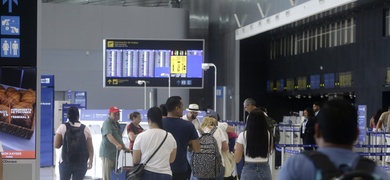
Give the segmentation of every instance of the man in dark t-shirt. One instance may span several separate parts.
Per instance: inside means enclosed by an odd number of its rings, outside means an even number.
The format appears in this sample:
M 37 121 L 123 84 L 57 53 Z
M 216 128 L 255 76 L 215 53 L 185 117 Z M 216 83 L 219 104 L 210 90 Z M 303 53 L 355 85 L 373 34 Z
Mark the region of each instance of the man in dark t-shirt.
M 183 116 L 183 104 L 181 100 L 181 97 L 177 96 L 172 96 L 167 99 L 166 105 L 168 112 L 167 118 L 163 118 L 163 126 L 165 130 L 171 133 L 174 137 L 177 143 L 177 152 L 175 162 L 171 163 L 172 177 L 173 180 L 187 180 L 187 174 L 188 164 L 186 156 L 187 152 L 187 147 L 190 146 L 194 152 L 200 152 L 200 146 L 198 138 L 198 134 L 193 124 L 188 121 L 184 121 L 179 118 Z

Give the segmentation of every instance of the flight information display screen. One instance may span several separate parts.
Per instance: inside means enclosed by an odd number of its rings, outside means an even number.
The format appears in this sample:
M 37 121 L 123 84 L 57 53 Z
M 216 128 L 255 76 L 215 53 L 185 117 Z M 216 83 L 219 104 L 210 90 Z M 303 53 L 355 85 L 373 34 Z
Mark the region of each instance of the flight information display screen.
M 147 40 L 125 39 L 106 39 L 103 41 L 104 47 L 104 67 L 104 87 L 143 87 L 144 84 L 138 81 L 145 82 L 147 87 L 167 87 L 170 78 L 170 86 L 176 88 L 203 88 L 203 75 L 202 64 L 204 60 L 204 40 L 191 39 L 177 40 Z

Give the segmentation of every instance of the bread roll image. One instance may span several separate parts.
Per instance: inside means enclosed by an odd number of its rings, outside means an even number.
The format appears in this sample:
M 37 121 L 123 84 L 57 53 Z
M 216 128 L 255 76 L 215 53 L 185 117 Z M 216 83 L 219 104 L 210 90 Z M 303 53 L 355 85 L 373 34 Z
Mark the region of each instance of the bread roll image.
M 8 87 L 6 90 L 6 92 L 17 92 L 18 90 L 16 88 L 12 87 Z
M 20 100 L 21 102 L 25 102 L 33 104 L 37 101 L 36 100 L 35 92 L 27 91 L 22 95 L 22 96 Z
M 12 106 L 17 103 L 20 102 L 15 99 L 7 96 L 6 96 L 2 98 L 0 98 L 0 103 L 5 105 L 8 106 Z
M 33 109 L 33 107 L 32 103 L 24 102 L 19 102 L 15 104 L 11 107 L 13 108 L 28 109 Z

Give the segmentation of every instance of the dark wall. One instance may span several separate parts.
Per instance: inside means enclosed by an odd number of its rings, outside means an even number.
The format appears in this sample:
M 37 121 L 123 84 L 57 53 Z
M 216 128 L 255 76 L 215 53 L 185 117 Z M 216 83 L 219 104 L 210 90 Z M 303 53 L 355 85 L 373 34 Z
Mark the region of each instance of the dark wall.
M 377 109 L 382 107 L 382 91 L 389 91 L 389 89 L 383 87 L 385 80 L 387 67 L 390 66 L 390 53 L 389 49 L 390 45 L 390 37 L 383 36 L 384 20 L 384 11 L 388 6 L 383 3 L 381 4 L 365 5 L 354 9 L 353 13 L 347 12 L 338 16 L 348 17 L 355 16 L 356 26 L 356 42 L 351 44 L 335 47 L 323 49 L 302 54 L 273 60 L 269 60 L 269 49 L 270 39 L 274 34 L 270 33 L 253 37 L 248 40 L 243 40 L 241 44 L 240 91 L 240 96 L 242 100 L 248 97 L 254 97 L 258 105 L 267 106 L 270 116 L 281 118 L 284 115 L 293 110 L 302 110 L 307 107 L 311 107 L 312 102 L 322 99 L 302 99 L 289 99 L 286 93 L 266 93 L 266 81 L 286 78 L 290 78 L 308 75 L 351 71 L 353 82 L 352 87 L 347 89 L 340 88 L 315 90 L 316 93 L 322 93 L 335 92 L 339 93 L 346 92 L 354 92 L 357 98 L 352 100 L 357 104 L 368 105 L 368 115 L 369 117 L 375 113 Z M 297 94 L 302 93 L 302 91 L 294 91 L 289 94 Z M 318 23 L 324 23 L 319 18 Z M 312 91 L 304 91 L 304 93 L 309 93 Z M 335 17 L 336 20 L 341 17 Z M 323 67 L 322 71 L 319 66 Z

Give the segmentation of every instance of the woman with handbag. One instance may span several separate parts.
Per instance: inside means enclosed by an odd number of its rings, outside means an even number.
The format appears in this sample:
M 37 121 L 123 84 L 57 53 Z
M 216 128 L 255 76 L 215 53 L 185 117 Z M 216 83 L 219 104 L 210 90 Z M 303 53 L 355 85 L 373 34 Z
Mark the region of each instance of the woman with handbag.
M 135 140 L 133 148 L 133 160 L 134 164 L 143 164 L 144 168 L 143 173 L 142 171 L 141 179 L 150 180 L 148 179 L 168 180 L 172 180 L 172 172 L 170 167 L 170 163 L 174 162 L 176 155 L 176 151 L 177 145 L 175 140 L 171 133 L 166 132 L 163 128 L 162 119 L 162 114 L 161 110 L 157 107 L 153 107 L 148 110 L 147 114 L 149 129 L 139 134 Z

